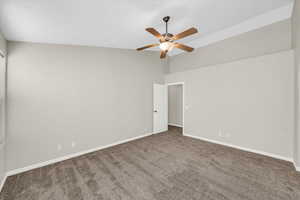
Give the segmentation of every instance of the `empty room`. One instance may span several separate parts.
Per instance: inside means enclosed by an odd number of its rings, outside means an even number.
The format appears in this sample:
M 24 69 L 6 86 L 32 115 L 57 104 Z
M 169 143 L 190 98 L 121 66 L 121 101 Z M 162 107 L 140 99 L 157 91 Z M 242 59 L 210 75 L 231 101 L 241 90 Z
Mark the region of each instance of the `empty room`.
M 0 0 L 0 200 L 300 200 L 300 0 L 191 0 L 187 1 L 177 0 L 100 0 L 58 0 Z

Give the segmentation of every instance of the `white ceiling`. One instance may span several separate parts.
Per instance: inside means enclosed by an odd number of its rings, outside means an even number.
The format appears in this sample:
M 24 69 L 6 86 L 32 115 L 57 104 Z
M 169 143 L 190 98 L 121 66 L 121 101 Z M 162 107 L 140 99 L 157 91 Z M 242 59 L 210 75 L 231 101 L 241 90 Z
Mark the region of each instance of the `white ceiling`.
M 258 16 L 292 5 L 293 0 L 190 0 L 186 1 L 182 0 L 0 0 L 0 28 L 6 38 L 10 40 L 48 43 L 69 44 L 95 46 L 119 48 L 135 49 L 146 44 L 156 43 L 157 39 L 143 30 L 147 27 L 154 27 L 161 32 L 165 31 L 164 25 L 161 18 L 167 15 L 171 16 L 169 31 L 172 33 L 178 33 L 193 26 L 199 29 L 200 33 L 182 41 L 193 45 L 193 41 L 199 46 L 200 40 L 253 19 L 259 20 Z M 274 22 L 274 19 L 265 22 L 265 24 Z M 282 14 L 277 15 L 279 21 Z

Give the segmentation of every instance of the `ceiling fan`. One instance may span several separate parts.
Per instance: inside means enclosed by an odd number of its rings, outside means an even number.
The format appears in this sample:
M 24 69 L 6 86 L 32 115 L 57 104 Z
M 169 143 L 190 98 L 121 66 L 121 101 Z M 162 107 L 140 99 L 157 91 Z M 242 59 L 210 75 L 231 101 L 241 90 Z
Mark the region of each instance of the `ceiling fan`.
M 169 52 L 175 47 L 188 52 L 193 52 L 194 48 L 188 46 L 180 43 L 175 42 L 175 41 L 191 35 L 197 33 L 198 31 L 195 27 L 191 28 L 176 35 L 174 35 L 170 33 L 168 33 L 168 23 L 171 17 L 167 16 L 163 18 L 163 20 L 166 24 L 166 33 L 162 34 L 161 34 L 156 30 L 153 28 L 146 28 L 146 32 L 147 31 L 159 39 L 159 43 L 153 44 L 148 45 L 137 49 L 137 51 L 140 51 L 149 48 L 159 46 L 161 50 L 160 54 L 160 58 L 162 59 L 166 57 L 167 53 Z

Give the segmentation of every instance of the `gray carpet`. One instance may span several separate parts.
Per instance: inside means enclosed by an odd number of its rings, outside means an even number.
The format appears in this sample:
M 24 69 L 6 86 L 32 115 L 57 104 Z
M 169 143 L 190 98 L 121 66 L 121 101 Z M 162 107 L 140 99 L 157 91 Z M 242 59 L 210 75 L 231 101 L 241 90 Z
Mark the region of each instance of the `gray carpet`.
M 186 137 L 181 136 L 176 128 L 172 128 L 169 132 L 152 136 L 96 152 L 13 176 L 8 178 L 0 195 L 0 200 L 122 200 L 224 200 L 290 200 L 300 200 L 300 173 L 296 172 L 291 163 L 210 143 Z

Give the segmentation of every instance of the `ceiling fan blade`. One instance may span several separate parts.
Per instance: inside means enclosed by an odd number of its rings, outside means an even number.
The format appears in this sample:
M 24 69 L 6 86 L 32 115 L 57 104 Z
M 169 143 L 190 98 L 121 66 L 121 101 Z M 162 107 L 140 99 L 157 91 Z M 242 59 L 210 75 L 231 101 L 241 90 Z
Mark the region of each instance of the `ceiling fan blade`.
M 168 52 L 172 51 L 175 46 L 176 43 L 172 43 L 168 49 Z
M 172 40 L 178 40 L 185 37 L 189 36 L 198 32 L 198 31 L 197 29 L 193 27 L 194 28 L 191 28 L 187 30 L 172 37 Z
M 164 50 L 166 51 L 161 51 L 160 54 L 160 58 L 162 59 L 166 58 L 166 57 L 168 50 Z
M 137 51 L 139 51 L 149 48 L 159 46 L 159 44 L 152 44 L 145 46 L 137 49 Z
M 188 52 L 191 52 L 195 49 L 193 48 L 183 44 L 177 43 L 175 43 L 174 46 L 180 49 Z
M 146 32 L 147 31 L 156 37 L 160 39 L 164 38 L 162 36 L 156 29 L 152 28 L 146 28 Z

